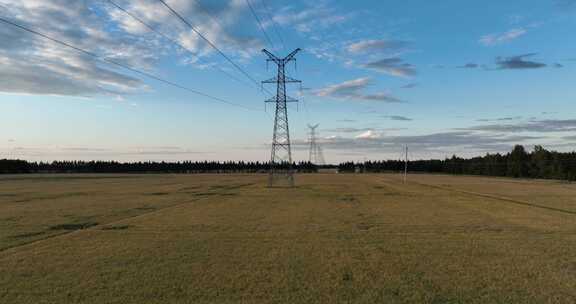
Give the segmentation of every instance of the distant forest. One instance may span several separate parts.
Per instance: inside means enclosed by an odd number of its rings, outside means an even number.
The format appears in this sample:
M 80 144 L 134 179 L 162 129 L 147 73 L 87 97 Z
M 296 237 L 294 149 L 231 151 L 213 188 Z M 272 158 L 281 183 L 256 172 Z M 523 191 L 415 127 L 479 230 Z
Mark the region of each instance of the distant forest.
M 454 156 L 444 160 L 422 160 L 408 161 L 408 172 L 477 175 L 523 178 L 558 179 L 576 181 L 576 152 L 564 153 L 547 150 L 540 146 L 536 146 L 532 152 L 527 152 L 523 146 L 518 145 L 508 154 L 488 154 L 484 156 L 466 159 Z M 125 163 L 110 161 L 73 161 L 35 162 L 1 159 L 0 164 L 0 174 L 31 173 L 191 173 L 262 173 L 267 172 L 270 163 L 262 162 L 215 162 L 211 161 L 195 162 L 190 161 L 178 162 L 137 162 Z M 293 167 L 298 173 L 314 173 L 321 169 L 333 169 L 337 168 L 340 173 L 373 173 L 400 172 L 404 170 L 404 160 L 386 160 L 384 161 L 369 161 L 362 163 L 345 162 L 338 165 L 317 166 L 308 162 L 295 163 Z
M 265 162 L 220 162 L 210 161 L 194 162 L 190 161 L 176 162 L 136 162 L 124 163 L 112 161 L 56 161 L 48 163 L 44 162 L 30 162 L 22 160 L 12 160 L 2 159 L 0 162 L 0 174 L 37 173 L 191 173 L 252 173 L 267 172 L 269 168 L 269 164 Z M 316 165 L 306 162 L 300 162 L 293 165 L 294 171 L 302 173 L 312 173 L 317 171 Z
M 576 152 L 563 153 L 547 150 L 540 146 L 536 146 L 532 152 L 527 152 L 523 146 L 518 145 L 508 154 L 488 154 L 484 156 L 465 159 L 454 156 L 444 160 L 423 160 L 411 161 L 407 164 L 409 172 L 477 175 L 523 178 L 558 179 L 576 181 Z M 384 172 L 400 172 L 404 170 L 405 164 L 403 160 L 389 160 L 385 161 L 370 161 L 363 163 L 343 163 L 339 165 L 339 172 L 379 173 Z

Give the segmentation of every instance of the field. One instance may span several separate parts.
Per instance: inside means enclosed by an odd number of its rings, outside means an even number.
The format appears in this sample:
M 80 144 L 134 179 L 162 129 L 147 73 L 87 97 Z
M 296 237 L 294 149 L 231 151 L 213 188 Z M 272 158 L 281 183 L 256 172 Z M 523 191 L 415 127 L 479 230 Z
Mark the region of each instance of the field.
M 415 175 L 404 185 L 398 175 L 354 175 L 319 174 L 297 176 L 298 187 L 294 189 L 266 189 L 266 175 L 25 175 L 0 177 L 0 303 L 398 303 L 576 303 L 576 185 L 552 181 L 535 181 L 474 177 Z

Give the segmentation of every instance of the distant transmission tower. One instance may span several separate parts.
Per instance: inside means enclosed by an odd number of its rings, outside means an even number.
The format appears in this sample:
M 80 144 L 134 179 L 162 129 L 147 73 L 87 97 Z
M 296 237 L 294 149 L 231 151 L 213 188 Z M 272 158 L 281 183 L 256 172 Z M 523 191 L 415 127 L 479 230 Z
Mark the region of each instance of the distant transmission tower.
M 277 66 L 277 77 L 261 82 L 264 83 L 273 83 L 277 84 L 277 92 L 275 96 L 265 102 L 272 102 L 276 104 L 275 111 L 274 127 L 271 156 L 269 178 L 269 187 L 284 185 L 290 187 L 294 186 L 294 181 L 289 129 L 287 107 L 287 102 L 297 102 L 297 100 L 286 96 L 286 83 L 300 83 L 301 81 L 292 78 L 285 75 L 285 65 L 291 61 L 295 61 L 295 55 L 300 51 L 299 47 L 284 58 L 279 58 L 265 49 L 262 51 L 269 57 L 268 62 L 274 62 Z
M 315 125 L 308 125 L 309 131 L 310 129 L 309 140 L 310 145 L 309 150 L 309 162 L 316 165 L 323 165 L 326 163 L 325 162 L 322 150 L 320 146 L 317 141 L 317 135 L 318 137 L 317 128 L 319 127 L 319 123 Z
M 407 182 L 408 168 L 408 145 L 405 145 L 405 160 L 404 164 L 405 164 L 404 168 L 403 183 L 405 183 Z

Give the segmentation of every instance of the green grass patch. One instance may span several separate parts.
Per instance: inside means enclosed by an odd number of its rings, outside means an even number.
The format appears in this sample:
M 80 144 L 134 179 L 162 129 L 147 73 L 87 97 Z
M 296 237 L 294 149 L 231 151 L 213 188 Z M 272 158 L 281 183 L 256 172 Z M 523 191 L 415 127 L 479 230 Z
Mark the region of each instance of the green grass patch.
M 80 230 L 89 228 L 98 225 L 98 223 L 96 222 L 85 222 L 81 223 L 68 223 L 55 225 L 50 227 L 49 230 Z
M 211 189 L 231 190 L 234 190 L 239 189 L 253 185 L 253 183 L 248 183 L 246 184 L 241 184 L 223 185 L 215 185 L 208 187 Z
M 143 206 L 141 207 L 137 207 L 133 209 L 135 210 L 146 211 L 150 211 L 158 209 L 155 207 L 147 206 Z
M 352 195 L 346 195 L 342 197 L 341 196 L 340 201 L 347 203 L 358 203 L 358 199 Z
M 102 230 L 125 230 L 130 228 L 132 226 L 128 225 L 116 225 L 112 226 L 107 226 L 102 228 Z

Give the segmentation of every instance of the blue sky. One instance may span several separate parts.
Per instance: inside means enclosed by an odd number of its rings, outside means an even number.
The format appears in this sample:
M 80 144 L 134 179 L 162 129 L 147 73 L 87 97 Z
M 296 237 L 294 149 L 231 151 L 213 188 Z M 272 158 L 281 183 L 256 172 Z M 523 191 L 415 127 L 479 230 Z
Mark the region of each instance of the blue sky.
M 576 44 L 572 36 L 576 25 L 576 0 L 442 1 L 309 1 L 249 0 L 272 43 L 265 38 L 245 0 L 169 0 L 165 1 L 257 82 L 274 76 L 274 66 L 267 67 L 262 47 L 283 55 L 300 47 L 297 64 L 288 66 L 288 75 L 303 80 L 303 87 L 291 86 L 288 93 L 302 101 L 289 109 L 295 160 L 306 160 L 307 123 L 320 123 L 321 142 L 327 161 L 398 158 L 404 144 L 409 144 L 412 158 L 446 157 L 455 153 L 464 156 L 507 151 L 515 144 L 541 144 L 550 149 L 570 152 L 576 145 L 576 131 L 574 75 L 576 63 Z M 265 108 L 263 101 L 271 96 L 235 68 L 156 0 L 117 0 L 113 1 L 169 38 L 154 33 L 107 1 L 37 0 L 0 0 L 1 17 L 113 60 L 164 79 L 240 105 L 236 108 L 98 60 L 0 22 L 0 157 L 36 160 L 72 159 L 137 160 L 268 160 L 272 130 L 272 107 Z

